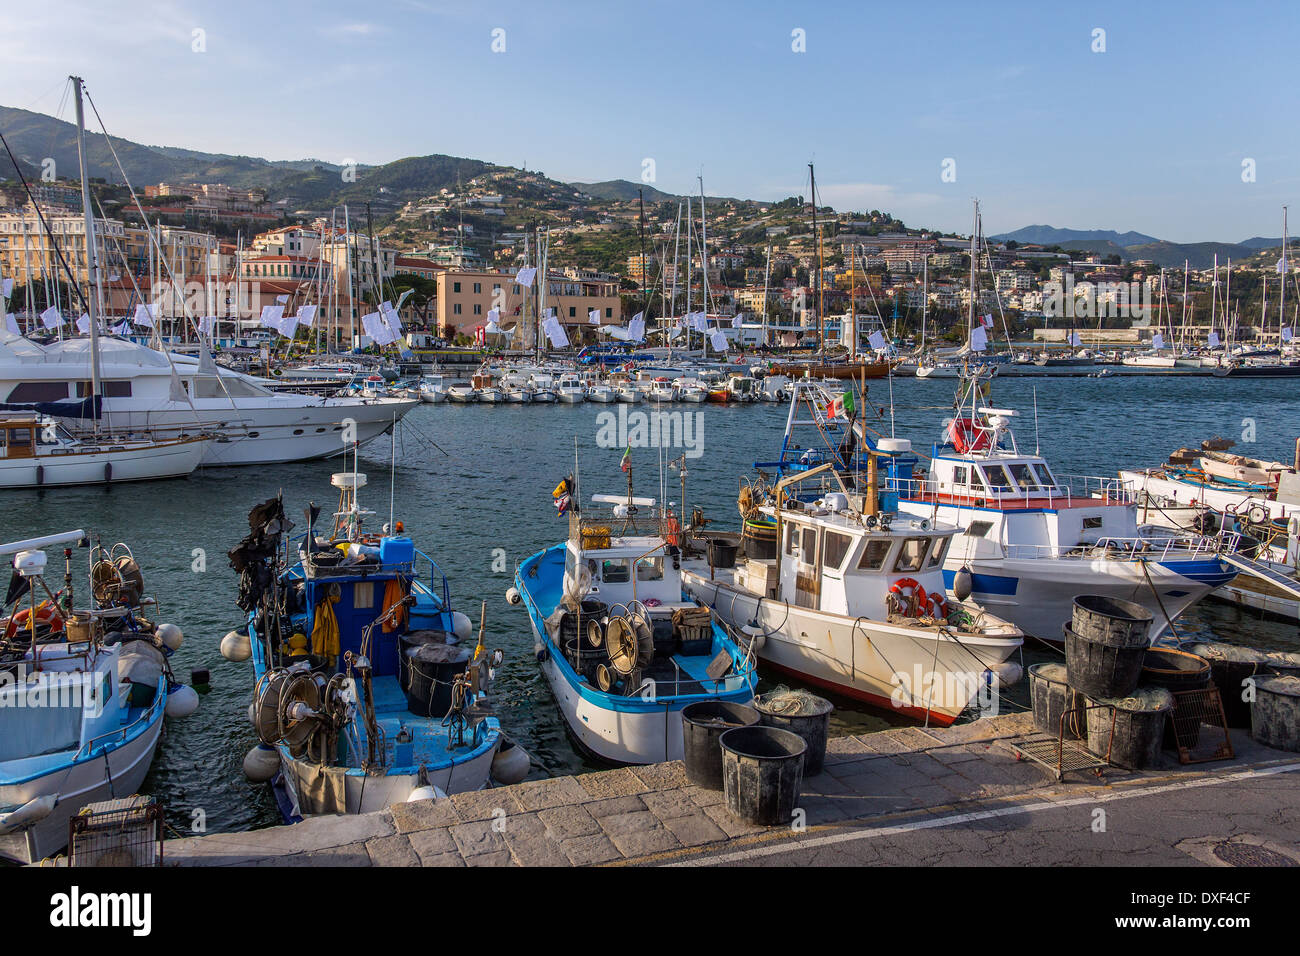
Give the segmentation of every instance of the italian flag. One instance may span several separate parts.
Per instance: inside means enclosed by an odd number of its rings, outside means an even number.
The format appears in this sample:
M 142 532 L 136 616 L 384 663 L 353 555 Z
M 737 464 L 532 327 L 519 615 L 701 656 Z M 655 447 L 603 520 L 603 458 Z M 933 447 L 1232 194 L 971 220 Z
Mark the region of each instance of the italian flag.
M 629 444 L 626 449 L 620 464 L 621 471 L 626 473 L 630 470 L 631 464 L 631 449 Z
M 846 392 L 841 394 L 840 398 L 833 400 L 828 407 L 828 415 L 833 418 L 838 418 L 842 417 L 850 419 L 854 417 L 855 408 L 853 396 L 851 392 Z

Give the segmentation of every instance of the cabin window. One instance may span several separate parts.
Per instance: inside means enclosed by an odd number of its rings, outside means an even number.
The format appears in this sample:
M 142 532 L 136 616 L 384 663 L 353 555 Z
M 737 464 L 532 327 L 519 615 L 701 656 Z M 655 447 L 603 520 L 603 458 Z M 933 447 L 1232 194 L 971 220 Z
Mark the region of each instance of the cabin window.
M 801 550 L 801 554 L 800 558 L 803 563 L 811 565 L 815 562 L 817 552 L 816 548 L 817 544 L 817 533 L 815 529 L 810 528 L 806 528 L 802 530 Z
M 1094 530 L 1101 529 L 1103 525 L 1103 520 L 1101 516 L 1084 516 L 1082 520 L 1082 526 L 1084 530 Z
M 941 537 L 933 540 L 929 559 L 927 564 L 927 568 L 933 568 L 941 564 L 950 539 Z
M 966 530 L 967 535 L 971 537 L 987 537 L 987 536 L 993 525 L 991 521 L 980 521 L 972 521 Z
M 1045 463 L 1035 463 L 1033 466 L 1035 473 L 1038 475 L 1040 483 L 1044 488 L 1050 488 L 1055 486 L 1055 480 Z
M 968 484 L 968 471 L 966 466 L 958 466 L 954 468 L 953 477 L 953 481 L 955 485 L 964 486 Z
M 858 570 L 873 571 L 881 570 L 892 547 L 892 541 L 888 538 L 869 540 L 858 563 Z
M 794 551 L 794 544 L 796 529 L 791 525 L 787 524 L 785 527 L 785 554 L 792 556 Z
M 914 572 L 920 570 L 929 550 L 930 538 L 909 538 L 904 541 L 894 566 L 894 571 L 905 572 Z
M 664 578 L 663 561 L 662 557 L 650 557 L 637 560 L 636 573 L 638 582 L 660 581 Z
M 1002 465 L 987 465 L 983 470 L 983 474 L 991 488 L 1001 491 L 1011 489 L 1013 485 L 1010 475 Z
M 628 559 L 607 559 L 602 562 L 602 579 L 605 583 L 614 584 L 628 583 L 630 579 L 630 564 Z
M 1039 483 L 1035 477 L 1033 471 L 1027 463 L 1013 463 L 1010 467 L 1012 475 L 1017 483 L 1022 489 L 1029 490 L 1037 490 L 1039 487 Z
M 574 575 L 576 567 L 576 558 L 574 552 L 570 551 L 566 551 L 565 568 L 565 574 L 566 578 L 572 579 Z
M 357 609 L 366 609 L 374 606 L 374 582 L 356 582 L 353 587 L 353 606 Z
M 841 568 L 852 544 L 852 537 L 834 532 L 828 531 L 824 534 L 823 549 L 823 567 L 836 570 Z
M 13 388 L 9 394 L 7 401 L 16 403 L 23 402 L 47 402 L 69 399 L 68 382 L 22 382 Z
M 101 381 L 101 394 L 105 397 L 132 397 L 131 381 L 125 380 L 118 380 L 116 381 Z M 76 397 L 83 398 L 92 396 L 92 382 L 83 381 L 76 383 Z

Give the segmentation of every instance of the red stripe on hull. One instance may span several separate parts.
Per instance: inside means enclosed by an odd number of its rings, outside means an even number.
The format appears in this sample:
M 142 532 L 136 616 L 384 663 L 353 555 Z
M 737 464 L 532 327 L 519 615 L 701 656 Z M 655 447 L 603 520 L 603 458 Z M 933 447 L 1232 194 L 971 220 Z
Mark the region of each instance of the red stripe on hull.
M 762 660 L 763 664 L 783 673 L 837 694 L 867 703 L 879 709 L 906 716 L 919 721 L 925 721 L 927 717 L 927 709 L 918 707 L 896 705 L 891 698 L 875 694 L 812 676 L 768 660 Z M 928 716 L 930 724 L 946 727 L 954 723 L 956 716 L 930 710 Z

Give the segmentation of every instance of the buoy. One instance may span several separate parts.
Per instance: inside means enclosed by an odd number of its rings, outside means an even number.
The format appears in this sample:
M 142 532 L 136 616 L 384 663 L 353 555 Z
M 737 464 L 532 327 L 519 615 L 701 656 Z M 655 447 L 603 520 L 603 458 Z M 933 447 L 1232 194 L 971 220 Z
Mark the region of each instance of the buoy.
M 14 810 L 4 813 L 0 813 L 0 835 L 4 835 L 27 827 L 47 817 L 53 810 L 58 800 L 58 794 L 45 794 L 31 800 Z
M 996 677 L 1000 687 L 1005 688 L 1015 684 L 1023 677 L 1023 668 L 1017 661 L 1008 660 L 988 668 Z
M 435 785 L 425 785 L 414 789 L 407 798 L 405 802 L 415 802 L 423 800 L 429 800 L 444 799 L 447 794 Z
M 766 641 L 766 631 L 754 621 L 740 627 L 741 632 L 747 635 L 755 651 L 762 649 Z
M 453 612 L 452 617 L 453 631 L 460 640 L 469 640 L 473 632 L 473 626 L 469 617 L 461 612 Z
M 534 643 L 534 656 L 536 661 L 540 663 L 545 661 L 549 655 L 546 645 L 539 639 Z
M 155 641 L 174 651 L 180 648 L 183 642 L 183 633 L 177 625 L 170 623 L 159 624 L 155 633 Z
M 256 783 L 263 783 L 272 779 L 278 771 L 280 766 L 280 760 L 278 752 L 273 748 L 260 743 L 248 752 L 243 762 L 243 768 L 246 778 L 250 781 Z
M 247 716 L 250 723 L 255 729 L 257 725 L 256 716 L 256 703 L 250 702 L 247 711 Z
M 969 598 L 973 590 L 973 577 L 969 567 L 963 566 L 956 571 L 954 575 L 953 586 L 953 592 L 956 598 L 960 601 L 964 601 Z
M 240 662 L 248 660 L 251 655 L 251 643 L 249 635 L 236 630 L 228 633 L 223 637 L 220 643 L 220 653 L 226 660 L 234 662 Z
M 522 747 L 507 739 L 502 744 L 492 761 L 491 768 L 491 777 L 499 783 L 506 785 L 516 784 L 524 780 L 530 770 L 531 762 L 529 757 Z
M 506 595 L 507 602 L 511 605 L 516 605 L 520 604 L 522 599 L 517 589 L 512 587 L 507 590 Z
M 196 690 L 188 685 L 179 684 L 169 689 L 165 709 L 165 713 L 167 717 L 180 718 L 187 717 L 193 714 L 199 707 L 199 696 Z

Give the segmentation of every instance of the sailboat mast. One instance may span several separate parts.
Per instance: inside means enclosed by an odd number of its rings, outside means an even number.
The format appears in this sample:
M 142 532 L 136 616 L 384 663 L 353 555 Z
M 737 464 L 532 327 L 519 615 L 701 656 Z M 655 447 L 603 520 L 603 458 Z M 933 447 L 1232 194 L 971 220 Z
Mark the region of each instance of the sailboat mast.
M 817 329 L 818 355 L 824 355 L 824 347 L 822 317 L 820 306 L 820 271 L 816 192 L 814 163 L 808 163 L 810 174 L 810 199 L 812 210 L 814 252 L 812 260 L 814 264 L 814 282 L 813 286 L 814 304 L 817 314 Z
M 1283 221 L 1282 254 L 1280 269 L 1281 274 L 1279 306 L 1279 346 L 1281 346 L 1281 330 L 1285 323 L 1284 309 L 1285 305 L 1285 280 L 1289 270 L 1289 263 L 1287 259 L 1287 206 L 1283 205 Z
M 703 281 L 702 295 L 705 321 L 702 334 L 703 356 L 707 360 L 709 342 L 708 321 L 708 303 L 709 299 L 708 276 L 707 225 L 704 189 L 701 176 L 697 177 L 699 182 L 700 192 L 701 226 L 700 251 L 702 267 Z
M 98 283 L 98 264 L 96 259 L 94 221 L 91 204 L 85 145 L 85 129 L 81 77 L 71 76 L 75 92 L 75 107 L 77 126 L 77 142 L 80 170 L 83 208 L 88 285 L 92 286 Z M 101 372 L 98 349 L 99 337 L 97 304 L 93 295 L 87 295 L 86 300 L 90 330 L 90 358 L 92 382 L 92 404 L 96 404 L 102 394 Z

